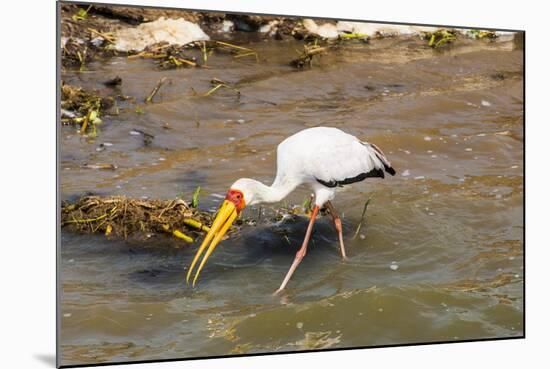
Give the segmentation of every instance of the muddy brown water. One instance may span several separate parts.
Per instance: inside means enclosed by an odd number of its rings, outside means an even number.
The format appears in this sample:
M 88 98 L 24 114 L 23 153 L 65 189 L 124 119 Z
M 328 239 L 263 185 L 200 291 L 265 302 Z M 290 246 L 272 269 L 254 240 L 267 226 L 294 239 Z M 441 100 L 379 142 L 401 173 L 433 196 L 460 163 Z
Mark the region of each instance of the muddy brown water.
M 107 240 L 103 237 L 61 233 L 61 363 L 66 364 L 92 363 L 363 346 L 521 336 L 523 332 L 523 51 L 511 42 L 461 41 L 445 52 L 435 52 L 418 39 L 401 37 L 364 43 L 347 43 L 317 60 L 313 68 L 298 72 L 287 64 L 303 44 L 292 41 L 232 40 L 258 50 L 260 61 L 215 53 L 208 58 L 209 69 L 157 70 L 151 60 L 131 60 L 121 57 L 91 64 L 82 72 L 64 70 L 61 78 L 70 83 L 107 91 L 101 82 L 117 74 L 123 79 L 119 93 L 136 97 L 144 114 L 136 114 L 134 104 L 122 102 L 120 116 L 106 117 L 96 138 L 81 137 L 73 126 L 60 128 L 61 197 L 66 200 L 87 192 L 156 198 L 173 198 L 182 193 L 189 198 L 196 185 L 203 187 L 200 208 L 215 210 L 229 185 L 238 177 L 252 177 L 269 184 L 275 174 L 275 146 L 287 136 L 304 128 L 321 125 L 333 126 L 379 145 L 386 153 L 399 173 L 384 180 L 368 180 L 342 190 L 334 204 L 342 212 L 349 262 L 341 262 L 336 235 L 327 216 L 318 221 L 309 253 L 281 297 L 271 296 L 285 275 L 305 231 L 306 219 L 272 223 L 267 216 L 222 243 L 210 259 L 196 288 L 186 287 L 184 277 L 197 245 L 175 249 L 173 240 L 158 237 L 147 241 L 152 248 L 144 248 L 139 242 Z M 191 88 L 200 93 L 209 90 L 212 77 L 239 84 L 240 98 L 230 91 L 219 91 L 207 98 L 194 97 Z M 150 105 L 142 102 L 163 75 L 170 79 Z M 357 238 L 353 237 L 365 200 L 371 198 L 365 226 Z M 302 187 L 286 199 L 286 204 L 300 204 L 309 191 Z M 114 172 L 82 168 L 84 164 L 113 163 L 118 167 Z M 255 218 L 261 209 L 247 209 L 246 217 Z M 138 130 L 155 136 L 146 144 Z

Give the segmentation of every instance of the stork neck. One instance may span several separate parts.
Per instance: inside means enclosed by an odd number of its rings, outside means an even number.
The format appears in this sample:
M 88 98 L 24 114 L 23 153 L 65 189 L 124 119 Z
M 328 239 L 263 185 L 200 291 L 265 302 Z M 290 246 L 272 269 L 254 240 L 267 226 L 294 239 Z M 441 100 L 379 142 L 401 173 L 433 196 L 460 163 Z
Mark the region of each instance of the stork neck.
M 296 185 L 290 182 L 280 180 L 276 178 L 272 185 L 270 186 L 265 185 L 258 181 L 258 191 L 257 195 L 260 202 L 269 203 L 279 202 L 287 196 L 291 192 L 296 188 Z

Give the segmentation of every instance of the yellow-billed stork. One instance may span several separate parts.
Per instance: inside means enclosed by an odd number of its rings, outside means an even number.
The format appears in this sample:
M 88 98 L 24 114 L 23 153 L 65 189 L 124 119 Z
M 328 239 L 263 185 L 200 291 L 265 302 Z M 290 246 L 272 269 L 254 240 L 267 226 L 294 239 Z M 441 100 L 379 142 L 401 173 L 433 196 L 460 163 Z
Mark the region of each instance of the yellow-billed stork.
M 341 221 L 331 202 L 335 195 L 338 187 L 362 181 L 367 178 L 373 177 L 384 178 L 384 171 L 395 176 L 395 171 L 382 151 L 375 145 L 361 140 L 336 128 L 324 127 L 316 127 L 303 130 L 287 138 L 277 146 L 277 173 L 271 187 L 253 179 L 245 178 L 239 179 L 230 187 L 209 231 L 195 255 L 187 274 L 187 284 L 198 260 L 206 248 L 208 248 L 196 272 L 193 282 L 194 286 L 201 271 L 207 260 L 237 217 L 246 206 L 264 203 L 273 203 L 282 200 L 299 185 L 305 184 L 311 187 L 315 196 L 314 205 L 303 243 L 283 281 L 276 293 L 283 290 L 297 267 L 305 255 L 315 220 L 321 207 L 326 206 L 332 217 L 339 239 L 341 255 L 345 261 L 346 257 L 343 239 Z

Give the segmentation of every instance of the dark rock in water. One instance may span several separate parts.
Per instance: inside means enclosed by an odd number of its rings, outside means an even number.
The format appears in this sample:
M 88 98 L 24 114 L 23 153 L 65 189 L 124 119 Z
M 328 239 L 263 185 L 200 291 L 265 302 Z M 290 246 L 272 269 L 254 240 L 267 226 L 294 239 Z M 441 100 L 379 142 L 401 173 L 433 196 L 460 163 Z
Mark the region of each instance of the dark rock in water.
M 391 83 L 393 84 L 388 84 L 384 86 L 388 88 L 393 88 L 397 89 L 404 88 L 405 86 L 404 84 L 396 83 Z
M 106 81 L 103 83 L 107 86 L 111 86 L 111 87 L 120 85 L 122 84 L 122 80 L 118 75 Z
M 234 23 L 235 30 L 239 31 L 250 32 L 254 32 L 258 31 L 261 26 L 273 18 L 267 17 L 255 16 L 241 15 L 233 14 L 229 14 L 225 17 Z
M 506 78 L 504 73 L 500 72 L 496 72 L 498 73 L 491 74 L 490 77 L 491 78 L 495 80 L 504 80 Z
M 249 23 L 241 19 L 237 19 L 233 20 L 235 30 L 239 31 L 250 32 L 254 32 L 258 30 L 258 26 Z

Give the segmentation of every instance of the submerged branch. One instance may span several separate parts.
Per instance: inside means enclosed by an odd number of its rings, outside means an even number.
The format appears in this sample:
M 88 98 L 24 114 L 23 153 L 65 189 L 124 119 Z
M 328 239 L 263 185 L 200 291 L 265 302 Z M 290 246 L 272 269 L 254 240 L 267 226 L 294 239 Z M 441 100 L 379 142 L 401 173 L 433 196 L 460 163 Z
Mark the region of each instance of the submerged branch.
M 355 239 L 358 235 L 361 229 L 364 222 L 365 217 L 367 209 L 368 206 L 371 200 L 371 198 L 370 198 L 365 202 L 364 206 L 360 221 L 353 237 Z

